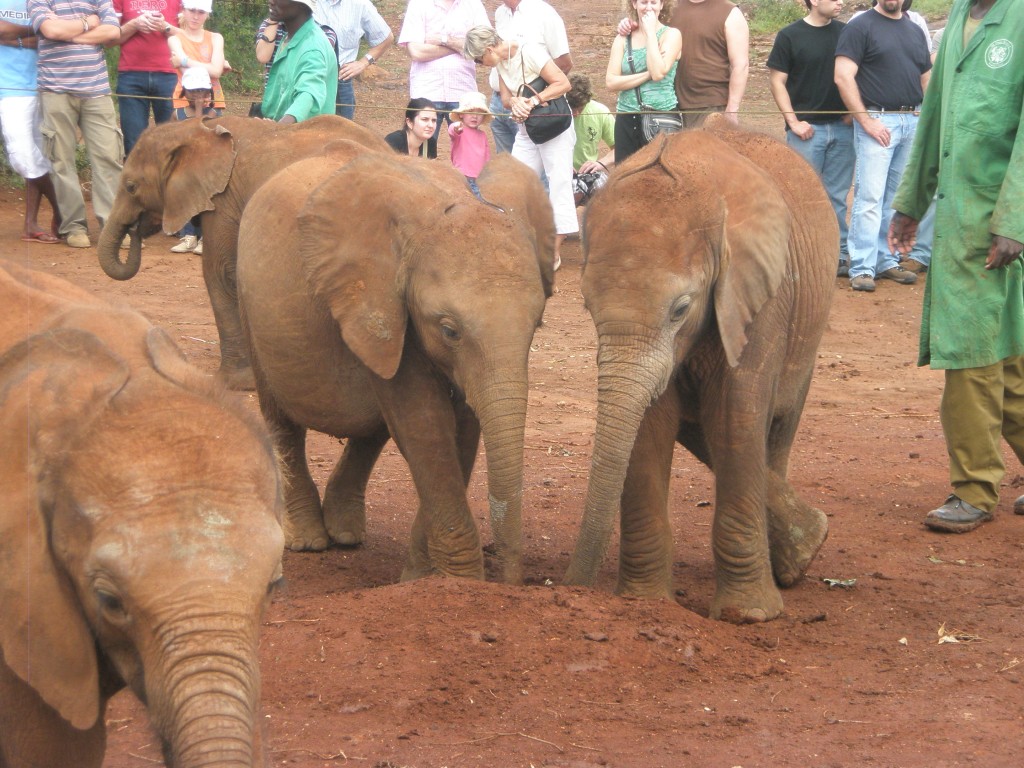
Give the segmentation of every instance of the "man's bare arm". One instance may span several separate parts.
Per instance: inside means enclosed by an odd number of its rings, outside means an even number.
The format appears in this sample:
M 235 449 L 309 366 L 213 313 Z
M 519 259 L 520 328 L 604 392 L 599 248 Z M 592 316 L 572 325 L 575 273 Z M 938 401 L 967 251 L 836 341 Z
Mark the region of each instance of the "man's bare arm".
M 738 112 L 745 93 L 749 72 L 749 26 L 738 5 L 729 14 L 725 23 L 725 31 L 730 73 L 726 116 L 734 123 L 738 123 Z

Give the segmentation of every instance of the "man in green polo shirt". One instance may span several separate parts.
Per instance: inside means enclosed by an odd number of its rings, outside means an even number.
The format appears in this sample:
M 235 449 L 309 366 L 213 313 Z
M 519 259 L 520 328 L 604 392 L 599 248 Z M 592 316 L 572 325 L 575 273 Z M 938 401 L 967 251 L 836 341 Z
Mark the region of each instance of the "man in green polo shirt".
M 272 64 L 262 102 L 263 117 L 283 123 L 295 123 L 323 114 L 334 114 L 337 89 L 337 59 L 332 46 L 318 24 L 311 19 L 316 0 L 269 0 L 270 16 L 285 27 L 286 36 Z

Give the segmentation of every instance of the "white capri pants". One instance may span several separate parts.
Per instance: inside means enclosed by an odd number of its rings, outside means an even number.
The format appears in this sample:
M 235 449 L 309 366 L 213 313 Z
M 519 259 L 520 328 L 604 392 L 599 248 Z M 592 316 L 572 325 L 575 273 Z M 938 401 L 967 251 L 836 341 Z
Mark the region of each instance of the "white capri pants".
M 41 114 L 39 98 L 35 94 L 26 96 L 11 96 L 0 98 L 0 125 L 2 129 L 4 143 L 10 164 L 19 175 L 26 179 L 37 179 L 51 172 L 51 166 L 42 151 L 42 140 L 40 132 Z
M 575 131 L 572 125 L 561 134 L 545 143 L 537 145 L 529 138 L 524 125 L 520 124 L 518 129 L 511 155 L 528 166 L 540 176 L 544 174 L 547 178 L 549 199 L 553 209 L 556 234 L 563 235 L 577 233 L 579 229 L 573 191 L 573 152 L 576 139 Z

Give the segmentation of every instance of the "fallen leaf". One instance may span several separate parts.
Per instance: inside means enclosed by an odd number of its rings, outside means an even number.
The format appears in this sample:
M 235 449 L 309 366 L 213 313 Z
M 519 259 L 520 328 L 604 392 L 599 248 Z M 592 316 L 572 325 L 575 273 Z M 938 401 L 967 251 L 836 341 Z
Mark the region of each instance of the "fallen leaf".
M 938 644 L 949 643 L 968 643 L 981 641 L 982 637 L 960 630 L 947 630 L 945 622 L 937 629 L 938 640 Z

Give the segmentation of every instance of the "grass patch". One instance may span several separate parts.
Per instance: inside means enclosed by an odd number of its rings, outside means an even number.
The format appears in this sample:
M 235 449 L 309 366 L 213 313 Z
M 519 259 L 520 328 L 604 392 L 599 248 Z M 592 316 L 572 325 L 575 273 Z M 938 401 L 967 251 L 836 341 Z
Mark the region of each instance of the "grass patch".
M 742 0 L 739 4 L 747 18 L 751 35 L 758 36 L 772 35 L 782 28 L 806 15 L 807 11 L 802 0 Z
M 806 15 L 807 10 L 802 0 L 739 0 L 739 5 L 747 17 L 751 35 L 758 36 L 766 36 L 773 35 L 788 24 L 801 18 Z M 913 0 L 912 9 L 931 21 L 947 17 L 954 0 Z M 844 10 L 852 12 L 856 10 L 852 2 Z M 870 1 L 864 3 L 864 7 L 870 7 Z M 848 18 L 845 12 L 841 18 Z

